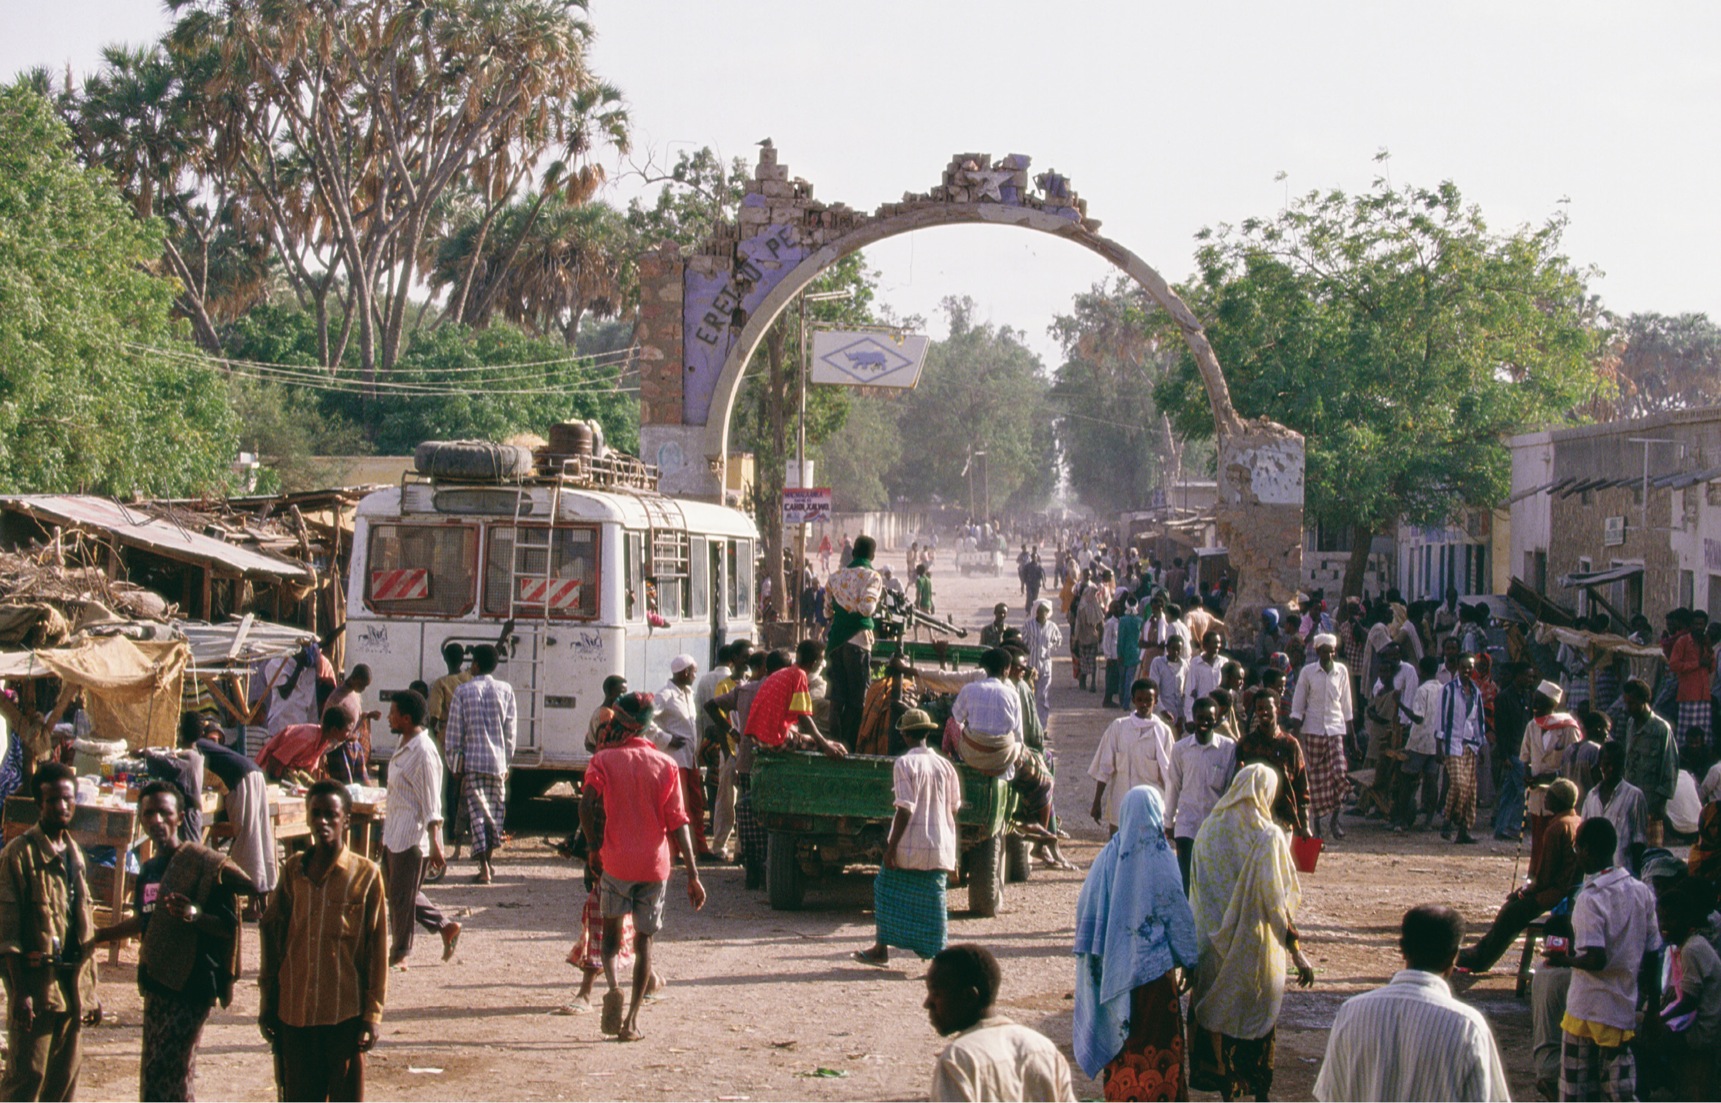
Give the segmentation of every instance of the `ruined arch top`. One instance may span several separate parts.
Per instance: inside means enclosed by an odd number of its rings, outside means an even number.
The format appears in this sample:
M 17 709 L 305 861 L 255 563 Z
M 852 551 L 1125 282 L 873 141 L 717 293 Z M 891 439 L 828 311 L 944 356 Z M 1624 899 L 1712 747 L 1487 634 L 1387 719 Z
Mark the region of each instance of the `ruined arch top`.
M 1104 236 L 1065 176 L 1051 170 L 1030 178 L 1028 156 L 964 153 L 952 158 L 938 186 L 881 206 L 871 215 L 815 199 L 811 183 L 790 176 L 766 140 L 736 220 L 689 252 L 668 244 L 640 258 L 641 302 L 635 336 L 641 363 L 641 441 L 643 458 L 659 466 L 666 493 L 721 498 L 730 418 L 743 373 L 770 324 L 815 277 L 841 258 L 882 240 L 919 229 L 966 224 L 1013 226 L 1061 237 L 1100 255 L 1136 281 L 1178 324 L 1201 372 L 1219 441 L 1221 503 L 1217 520 L 1239 575 L 1239 606 L 1258 589 L 1262 600 L 1286 601 L 1297 588 L 1301 561 L 1303 454 L 1301 437 L 1268 421 L 1244 421 L 1233 408 L 1222 370 L 1198 320 L 1157 271 L 1128 249 Z M 1264 527 L 1265 546 L 1250 533 Z

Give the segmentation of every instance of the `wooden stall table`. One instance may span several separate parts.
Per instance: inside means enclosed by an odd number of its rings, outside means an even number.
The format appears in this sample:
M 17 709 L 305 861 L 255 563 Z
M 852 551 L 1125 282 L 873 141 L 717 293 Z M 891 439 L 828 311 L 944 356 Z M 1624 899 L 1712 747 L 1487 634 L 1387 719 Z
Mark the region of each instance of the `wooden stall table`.
M 85 851 L 87 877 L 92 900 L 109 914 L 111 923 L 123 919 L 129 907 L 127 855 L 140 836 L 136 803 L 77 804 L 69 830 L 72 839 Z M 0 840 L 10 842 L 37 822 L 39 810 L 34 799 L 26 796 L 8 797 L 0 814 Z M 112 848 L 115 857 L 113 866 L 98 864 L 88 859 L 93 848 Z M 206 791 L 203 801 L 206 816 L 214 814 L 219 797 Z M 109 946 L 109 963 L 118 961 L 120 946 L 117 942 Z M 147 860 L 147 854 L 140 854 L 139 861 Z M 146 838 L 141 845 L 151 848 Z

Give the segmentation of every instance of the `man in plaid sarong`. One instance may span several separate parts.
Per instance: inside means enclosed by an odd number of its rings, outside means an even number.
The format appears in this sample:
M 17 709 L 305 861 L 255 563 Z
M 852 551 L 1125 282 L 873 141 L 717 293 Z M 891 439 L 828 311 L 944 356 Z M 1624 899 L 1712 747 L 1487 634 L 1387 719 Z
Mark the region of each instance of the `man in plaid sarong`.
M 471 820 L 473 858 L 480 864 L 476 882 L 488 885 L 493 879 L 492 855 L 502 842 L 502 827 L 505 804 L 505 780 L 517 737 L 517 706 L 512 686 L 493 677 L 499 657 L 494 645 L 483 644 L 473 648 L 473 678 L 455 690 L 449 709 L 444 745 L 450 769 L 462 775 L 462 792 Z
M 1351 789 L 1345 749 L 1354 719 L 1350 672 L 1336 660 L 1337 637 L 1328 632 L 1316 633 L 1312 642 L 1318 659 L 1306 665 L 1299 675 L 1293 696 L 1290 716 L 1302 744 L 1308 771 L 1313 833 L 1322 838 L 1322 821 L 1326 819 L 1333 838 L 1344 837 L 1338 819 L 1344 799 Z
M 945 896 L 948 872 L 957 868 L 956 811 L 960 804 L 961 784 L 953 764 L 925 745 L 928 734 L 941 729 L 924 710 L 912 709 L 905 712 L 897 727 L 910 748 L 897 759 L 893 771 L 896 807 L 881 869 L 875 883 L 875 914 L 877 937 L 873 946 L 851 955 L 862 964 L 882 967 L 888 962 L 890 945 L 910 950 L 925 960 L 943 950 L 947 931 Z

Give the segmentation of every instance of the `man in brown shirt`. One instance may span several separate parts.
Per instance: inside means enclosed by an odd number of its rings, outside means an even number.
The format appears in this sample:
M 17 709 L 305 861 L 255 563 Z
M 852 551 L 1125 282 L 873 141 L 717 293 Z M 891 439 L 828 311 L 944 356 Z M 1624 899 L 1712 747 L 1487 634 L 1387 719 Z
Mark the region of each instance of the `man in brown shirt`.
M 5 964 L 8 999 L 8 1060 L 0 1094 L 5 1100 L 68 1100 L 75 1094 L 81 1063 L 80 1028 L 101 1021 L 93 959 L 85 950 L 95 931 L 82 851 L 68 834 L 76 802 L 75 773 L 62 763 L 39 764 L 33 777 L 39 821 L 0 851 L 0 958 Z
M 325 780 L 312 786 L 306 796 L 312 848 L 287 860 L 261 925 L 260 1029 L 275 1051 L 278 1086 L 283 1098 L 298 1100 L 355 1100 L 364 1098 L 364 1055 L 376 1042 L 386 994 L 388 941 L 384 887 L 378 866 L 345 847 L 351 802 L 344 786 Z
M 1532 861 L 1529 883 L 1510 894 L 1489 930 L 1475 946 L 1460 952 L 1456 964 L 1462 971 L 1485 972 L 1503 955 L 1520 933 L 1534 920 L 1578 888 L 1583 876 L 1576 845 L 1577 832 L 1582 821 L 1575 809 L 1578 795 L 1576 784 L 1561 777 L 1545 790 L 1545 807 L 1549 818 L 1544 829 L 1542 848 Z

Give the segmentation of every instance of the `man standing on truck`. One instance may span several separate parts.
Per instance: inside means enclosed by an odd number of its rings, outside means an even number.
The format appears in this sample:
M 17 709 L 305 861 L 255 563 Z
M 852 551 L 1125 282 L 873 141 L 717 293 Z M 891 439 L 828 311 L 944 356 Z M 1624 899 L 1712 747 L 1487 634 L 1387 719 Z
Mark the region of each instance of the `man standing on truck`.
M 909 749 L 896 759 L 893 769 L 895 809 L 882 863 L 875 881 L 875 916 L 877 936 L 873 947 L 852 953 L 853 959 L 863 964 L 881 968 L 888 963 L 890 945 L 913 951 L 925 961 L 944 950 L 947 938 L 946 890 L 949 872 L 957 868 L 958 840 L 955 814 L 961 803 L 961 781 L 952 763 L 926 745 L 926 738 L 940 727 L 924 710 L 912 709 L 905 712 L 897 727 Z
M 872 567 L 876 544 L 871 536 L 861 535 L 853 542 L 853 557 L 844 568 L 830 575 L 826 583 L 824 613 L 830 625 L 825 649 L 830 666 L 830 691 L 836 739 L 849 749 L 854 749 L 862 720 L 874 637 L 874 616 L 885 589 L 882 576 Z
M 495 645 L 481 644 L 473 649 L 474 677 L 456 690 L 450 708 L 444 747 L 450 769 L 460 773 L 473 836 L 473 857 L 478 863 L 477 884 L 490 884 L 494 877 L 492 857 L 501 844 L 508 764 L 517 740 L 517 704 L 512 686 L 493 677 L 499 659 Z

